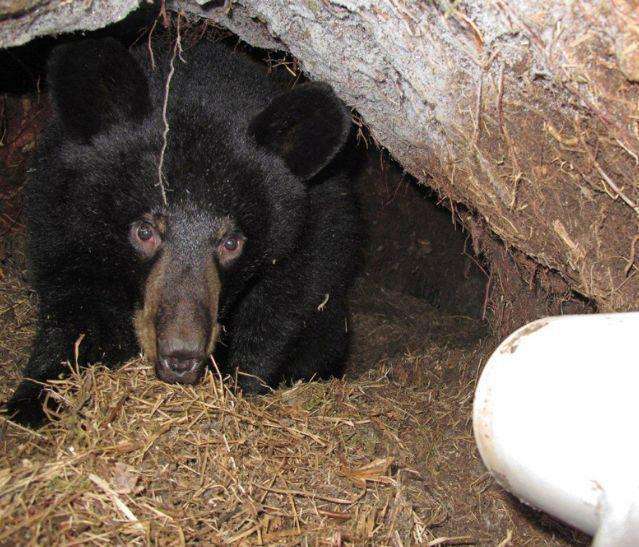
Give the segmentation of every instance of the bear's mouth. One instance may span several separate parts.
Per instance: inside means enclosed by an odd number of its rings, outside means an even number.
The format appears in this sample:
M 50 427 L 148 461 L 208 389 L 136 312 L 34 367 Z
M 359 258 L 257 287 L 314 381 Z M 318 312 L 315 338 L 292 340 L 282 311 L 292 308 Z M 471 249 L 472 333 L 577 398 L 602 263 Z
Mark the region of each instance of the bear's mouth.
M 171 384 L 181 384 L 190 385 L 198 383 L 204 374 L 207 364 L 206 358 L 200 357 L 196 357 L 185 355 L 175 355 L 170 357 L 160 358 L 155 361 L 155 372 L 158 379 Z

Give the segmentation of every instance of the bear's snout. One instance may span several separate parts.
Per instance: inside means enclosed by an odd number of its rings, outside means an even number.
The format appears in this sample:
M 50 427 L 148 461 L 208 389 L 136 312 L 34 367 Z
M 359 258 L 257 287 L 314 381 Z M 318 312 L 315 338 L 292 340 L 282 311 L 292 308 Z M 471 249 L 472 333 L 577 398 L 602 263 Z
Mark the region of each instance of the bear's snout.
M 160 307 L 160 312 L 157 318 L 157 357 L 155 361 L 156 375 L 162 380 L 171 383 L 193 384 L 199 381 L 204 372 L 207 353 L 207 348 L 210 344 L 210 336 L 215 342 L 215 329 L 209 328 L 210 320 L 204 310 L 194 302 L 189 300 L 176 302 L 171 299 L 168 304 Z
M 197 257 L 189 259 L 170 247 L 164 249 L 160 257 L 151 270 L 145 284 L 144 297 L 144 307 L 134 315 L 134 324 L 137 336 L 144 353 L 154 365 L 156 375 L 160 380 L 170 383 L 195 384 L 201 379 L 206 369 L 209 357 L 213 353 L 219 334 L 220 328 L 217 322 L 217 310 L 221 286 L 216 266 L 210 257 Z

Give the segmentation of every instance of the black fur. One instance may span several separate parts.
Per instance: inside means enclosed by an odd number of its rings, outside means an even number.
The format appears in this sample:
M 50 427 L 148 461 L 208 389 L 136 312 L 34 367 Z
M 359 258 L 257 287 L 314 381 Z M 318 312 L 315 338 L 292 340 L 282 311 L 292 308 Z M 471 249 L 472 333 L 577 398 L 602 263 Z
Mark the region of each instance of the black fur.
M 17 421 L 37 426 L 43 419 L 41 383 L 65 373 L 64 361 L 72 358 L 73 346 L 80 334 L 86 334 L 79 349 L 81 365 L 99 361 L 114 366 L 139 352 L 131 317 L 143 304 L 143 289 L 154 260 L 141 260 L 129 241 L 130 226 L 148 212 L 168 215 L 167 242 L 185 270 L 215 249 L 210 230 L 229 217 L 247 238 L 243 254 L 230 268 L 220 268 L 221 288 L 218 317 L 225 330 L 215 349 L 216 359 L 232 374 L 236 369 L 258 377 L 270 387 L 284 380 L 324 378 L 341 373 L 348 342 L 346 294 L 355 272 L 358 250 L 358 220 L 348 180 L 341 174 L 312 178 L 330 162 L 346 141 L 351 122 L 344 108 L 326 84 L 304 84 L 286 93 L 249 61 L 218 45 L 202 43 L 184 53 L 186 64 L 177 59 L 169 99 L 169 135 L 164 166 L 169 204 L 165 209 L 158 186 L 157 163 L 162 141 L 161 107 L 169 60 L 157 58 L 158 68 L 151 72 L 144 48 L 130 54 L 115 41 L 108 39 L 65 46 L 54 51 L 49 68 L 49 83 L 57 116 L 41 143 L 26 192 L 29 252 L 35 288 L 40 298 L 38 333 L 22 381 L 7 408 Z M 238 376 L 244 391 L 264 392 L 262 384 L 250 376 Z
M 50 59 L 48 69 L 48 79 L 55 108 L 65 131 L 65 136 L 87 141 L 95 134 L 121 122 L 131 121 L 140 122 L 151 112 L 151 106 L 146 78 L 138 64 L 133 62 L 122 62 L 123 55 L 128 55 L 120 43 L 113 39 L 108 38 L 101 41 L 87 40 L 80 45 L 74 44 L 65 45 L 55 49 Z

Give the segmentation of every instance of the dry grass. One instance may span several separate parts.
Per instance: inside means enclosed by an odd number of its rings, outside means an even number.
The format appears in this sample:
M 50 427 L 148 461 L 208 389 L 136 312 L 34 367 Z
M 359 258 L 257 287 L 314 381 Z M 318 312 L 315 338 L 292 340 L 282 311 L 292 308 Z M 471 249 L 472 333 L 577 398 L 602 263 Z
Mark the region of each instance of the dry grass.
M 184 543 L 194 541 L 258 544 L 306 539 L 321 543 L 346 542 L 412 543 L 437 539 L 427 528 L 440 518 L 419 501 L 422 477 L 404 461 L 402 437 L 408 429 L 419 429 L 420 392 L 404 393 L 401 401 L 389 397 L 389 379 L 373 375 L 358 382 L 304 383 L 260 399 L 238 398 L 211 372 L 197 388 L 169 386 L 156 380 L 148 366 L 139 358 L 114 373 L 98 366 L 57 384 L 58 396 L 66 407 L 60 419 L 37 432 L 24 431 L 5 421 L 0 479 L 2 518 L 0 541 L 32 541 L 45 544 L 133 542 Z
M 194 541 L 259 544 L 304 538 L 331 543 L 339 536 L 345 542 L 379 541 L 389 542 L 396 538 L 409 543 L 434 537 L 427 532 L 428 514 L 417 515 L 409 499 L 419 474 L 403 466 L 386 449 L 375 456 L 367 448 L 377 444 L 399 444 L 396 430 L 416 421 L 408 406 L 383 396 L 388 381 L 372 379 L 352 386 L 342 382 L 298 385 L 257 401 L 237 397 L 210 372 L 198 388 L 172 387 L 155 380 L 149 367 L 139 359 L 114 372 L 98 367 L 59 383 L 59 395 L 67 407 L 60 420 L 35 433 L 23 431 L 5 422 L 5 441 L 0 483 L 2 490 L 2 529 L 0 541 L 33 541 L 44 544 L 133 542 L 184 543 Z M 376 425 L 377 415 L 385 416 L 383 426 Z

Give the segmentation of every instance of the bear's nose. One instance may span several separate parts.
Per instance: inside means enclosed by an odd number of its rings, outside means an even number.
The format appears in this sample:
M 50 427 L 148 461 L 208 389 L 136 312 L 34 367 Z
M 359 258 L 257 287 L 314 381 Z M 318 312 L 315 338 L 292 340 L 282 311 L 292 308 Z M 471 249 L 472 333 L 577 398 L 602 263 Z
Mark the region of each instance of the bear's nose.
M 201 355 L 190 354 L 186 354 L 182 352 L 177 352 L 166 355 L 159 354 L 156 366 L 156 373 L 158 378 L 169 383 L 193 384 L 198 382 L 204 372 L 204 361 Z
M 183 374 L 190 371 L 200 363 L 200 359 L 196 357 L 186 357 L 179 355 L 172 355 L 164 358 L 163 359 L 165 366 L 177 374 Z

